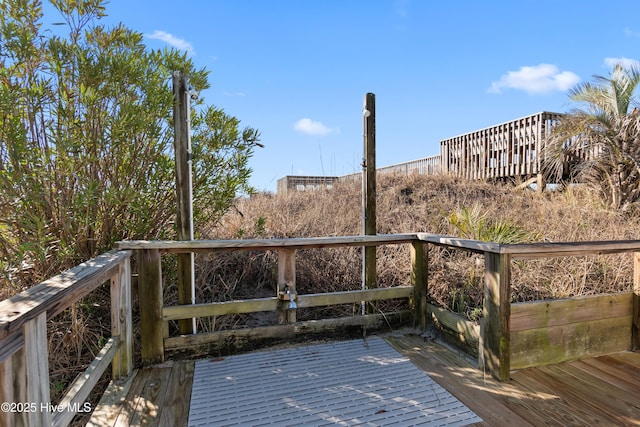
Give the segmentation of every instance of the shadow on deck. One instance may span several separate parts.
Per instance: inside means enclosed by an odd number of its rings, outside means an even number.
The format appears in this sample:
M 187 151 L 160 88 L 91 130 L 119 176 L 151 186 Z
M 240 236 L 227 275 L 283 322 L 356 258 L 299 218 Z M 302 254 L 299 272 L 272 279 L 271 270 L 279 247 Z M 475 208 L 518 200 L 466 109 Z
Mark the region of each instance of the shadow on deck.
M 384 340 L 484 421 L 471 423 L 437 422 L 422 414 L 423 419 L 402 425 L 438 425 L 513 426 L 540 425 L 574 426 L 597 425 L 640 425 L 640 403 L 637 399 L 637 393 L 640 388 L 640 354 L 632 352 L 621 352 L 603 356 L 511 372 L 511 381 L 498 382 L 489 375 L 484 375 L 466 356 L 439 343 L 415 334 L 410 333 L 384 336 Z M 112 384 L 95 411 L 89 425 L 100 426 L 157 425 L 188 426 L 194 378 L 195 361 L 175 361 L 136 371 L 132 379 L 121 385 Z M 273 393 L 267 393 L 265 400 L 274 404 L 262 407 L 265 418 L 278 402 Z M 323 425 L 354 425 L 350 422 L 325 420 Z M 339 387 L 338 383 L 323 384 L 324 388 Z M 209 410 L 212 416 L 220 409 L 213 406 Z M 385 425 L 384 421 L 379 424 L 371 423 L 366 425 Z M 381 405 L 379 413 L 387 411 Z

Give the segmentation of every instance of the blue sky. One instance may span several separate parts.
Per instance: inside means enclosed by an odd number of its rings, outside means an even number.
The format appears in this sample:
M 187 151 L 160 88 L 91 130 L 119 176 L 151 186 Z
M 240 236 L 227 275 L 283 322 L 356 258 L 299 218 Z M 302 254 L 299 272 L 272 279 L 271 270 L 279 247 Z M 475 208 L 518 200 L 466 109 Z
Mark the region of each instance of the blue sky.
M 448 1 L 406 0 L 185 0 L 181 2 L 160 0 L 113 0 L 107 4 L 107 24 L 121 23 L 145 35 L 145 43 L 152 49 L 169 45 L 188 51 L 198 66 L 209 68 L 212 88 L 202 95 L 207 104 L 214 104 L 242 121 L 242 125 L 260 129 L 263 149 L 258 148 L 250 162 L 253 172 L 251 184 L 259 190 L 275 191 L 277 179 L 287 175 L 343 175 L 359 171 L 363 152 L 363 97 L 368 91 L 376 94 L 377 167 L 439 154 L 439 140 L 542 111 L 565 112 L 572 108 L 566 91 L 580 82 L 591 81 L 594 74 L 607 75 L 613 62 L 640 60 L 640 3 L 636 0 L 573 0 Z

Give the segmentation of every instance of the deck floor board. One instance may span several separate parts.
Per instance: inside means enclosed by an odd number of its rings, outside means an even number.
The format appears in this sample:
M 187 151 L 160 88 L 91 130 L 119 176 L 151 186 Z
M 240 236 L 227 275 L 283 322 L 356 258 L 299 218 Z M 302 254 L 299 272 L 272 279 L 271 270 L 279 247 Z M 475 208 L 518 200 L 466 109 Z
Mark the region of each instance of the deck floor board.
M 640 387 L 640 354 L 631 352 L 616 353 L 599 357 L 511 372 L 511 381 L 500 383 L 474 367 L 474 363 L 459 353 L 438 343 L 414 334 L 385 336 L 386 341 L 432 379 L 483 420 L 469 424 L 476 427 L 499 426 L 582 426 L 586 425 L 629 426 L 640 426 L 640 404 L 636 400 Z M 175 361 L 158 367 L 138 370 L 123 400 L 123 389 L 118 390 L 117 398 L 104 407 L 98 406 L 95 413 L 100 416 L 99 422 L 91 425 L 126 426 L 133 425 L 186 426 L 189 409 L 193 403 L 191 393 L 194 371 L 194 361 Z M 236 396 L 250 406 L 254 395 Z M 363 402 L 355 398 L 351 410 L 355 414 Z M 256 393 L 269 393 L 259 384 L 255 384 Z M 266 411 L 272 409 L 267 405 L 262 408 Z M 295 425 L 295 411 L 292 419 Z M 222 412 L 225 408 L 215 408 Z

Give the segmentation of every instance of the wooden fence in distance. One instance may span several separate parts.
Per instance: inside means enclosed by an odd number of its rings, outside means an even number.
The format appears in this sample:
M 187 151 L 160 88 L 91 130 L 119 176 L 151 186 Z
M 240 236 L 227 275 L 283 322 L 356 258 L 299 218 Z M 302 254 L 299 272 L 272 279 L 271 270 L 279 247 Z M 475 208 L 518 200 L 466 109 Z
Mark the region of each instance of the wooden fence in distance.
M 530 178 L 541 174 L 544 161 L 543 154 L 544 141 L 562 114 L 550 112 L 540 112 L 534 114 L 440 141 L 440 154 L 438 155 L 378 168 L 377 172 L 381 174 L 392 173 L 404 175 L 416 174 L 429 175 L 446 174 L 472 180 L 483 179 Z M 317 176 L 287 176 L 278 180 L 278 193 L 330 187 L 336 181 L 361 179 L 361 173 L 353 173 L 348 175 L 327 177 Z M 586 151 L 578 153 L 578 157 L 566 158 L 565 176 L 556 178 L 567 178 L 571 166 L 589 157 L 593 157 L 595 153 Z

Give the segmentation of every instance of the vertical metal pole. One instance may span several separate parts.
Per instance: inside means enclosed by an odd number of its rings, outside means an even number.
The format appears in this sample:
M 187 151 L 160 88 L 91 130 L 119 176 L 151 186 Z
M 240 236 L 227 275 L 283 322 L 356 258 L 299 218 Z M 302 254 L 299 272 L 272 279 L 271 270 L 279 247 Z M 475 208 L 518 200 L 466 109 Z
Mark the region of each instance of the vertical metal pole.
M 190 127 L 190 99 L 186 76 L 181 71 L 174 71 L 173 76 L 174 105 L 175 147 L 176 177 L 177 213 L 176 223 L 178 240 L 193 240 L 194 236 L 192 205 L 192 157 Z M 177 260 L 178 298 L 178 304 L 195 304 L 194 258 L 193 253 L 180 253 Z M 179 320 L 179 329 L 181 334 L 190 334 L 196 332 L 195 319 L 190 319 Z
M 377 235 L 376 218 L 376 169 L 375 146 L 376 142 L 375 115 L 375 95 L 372 93 L 366 93 L 364 101 L 364 150 L 363 173 L 363 235 Z M 364 255 L 363 264 L 363 287 L 369 289 L 377 287 L 376 266 L 376 246 L 365 246 L 363 251 Z

